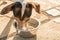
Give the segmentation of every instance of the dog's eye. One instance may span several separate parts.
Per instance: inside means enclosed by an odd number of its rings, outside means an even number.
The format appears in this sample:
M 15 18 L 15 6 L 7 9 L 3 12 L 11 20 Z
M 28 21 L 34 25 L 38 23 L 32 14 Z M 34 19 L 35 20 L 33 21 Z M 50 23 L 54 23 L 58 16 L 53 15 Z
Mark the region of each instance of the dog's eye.
M 27 8 L 31 8 L 33 6 L 31 4 L 27 4 L 26 6 Z
M 26 7 L 29 7 L 29 5 L 26 5 Z
M 15 8 L 15 12 L 16 12 L 20 11 L 20 8 Z
M 31 9 L 27 8 L 24 10 L 28 11 Z

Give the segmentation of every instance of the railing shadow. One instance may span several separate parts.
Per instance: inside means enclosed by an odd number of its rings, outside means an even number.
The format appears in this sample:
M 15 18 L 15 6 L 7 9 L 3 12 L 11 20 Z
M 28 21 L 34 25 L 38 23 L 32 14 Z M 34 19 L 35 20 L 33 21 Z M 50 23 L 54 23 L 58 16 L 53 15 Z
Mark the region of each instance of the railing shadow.
M 1 37 L 0 40 L 6 40 L 8 35 L 10 31 L 11 25 L 13 21 L 13 19 L 10 19 L 10 20 L 5 28 L 2 32 L 0 36 Z

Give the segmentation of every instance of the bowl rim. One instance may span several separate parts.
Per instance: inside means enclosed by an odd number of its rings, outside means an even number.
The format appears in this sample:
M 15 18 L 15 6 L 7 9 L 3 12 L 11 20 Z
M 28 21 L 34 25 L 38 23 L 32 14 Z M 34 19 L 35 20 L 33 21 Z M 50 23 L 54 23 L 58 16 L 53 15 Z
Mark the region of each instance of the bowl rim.
M 38 18 L 33 18 L 32 16 L 32 18 L 37 20 L 38 24 L 39 25 L 35 28 L 34 28 L 31 30 L 29 31 L 32 31 L 39 28 L 41 24 L 41 23 Z

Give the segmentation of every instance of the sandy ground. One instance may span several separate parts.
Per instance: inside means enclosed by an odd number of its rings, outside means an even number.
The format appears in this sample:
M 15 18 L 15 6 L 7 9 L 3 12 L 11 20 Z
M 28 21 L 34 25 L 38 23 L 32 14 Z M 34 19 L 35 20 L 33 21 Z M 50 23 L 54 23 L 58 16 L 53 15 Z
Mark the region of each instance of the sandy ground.
M 20 36 L 15 35 L 16 33 L 15 33 L 16 30 L 15 29 L 12 25 L 13 19 L 11 17 L 12 17 L 12 11 L 7 14 L 3 16 L 3 15 L 0 15 L 0 40 L 60 40 L 60 0 L 47 0 L 47 1 L 46 0 L 38 0 L 41 6 L 41 14 L 38 14 L 33 10 L 33 13 L 35 13 L 34 17 L 40 20 L 41 23 L 41 25 L 39 26 L 39 29 L 37 30 L 37 36 L 35 36 L 34 38 L 21 38 Z M 9 5 L 10 3 L 13 3 L 9 1 L 7 3 L 9 4 L 2 5 L 0 6 L 0 12 L 5 6 Z M 5 36 L 8 34 L 8 37 L 4 37 Z M 2 1 L 0 1 L 0 5 L 2 3 Z M 11 35 L 9 36 L 9 34 Z M 3 38 L 2 38 L 3 37 Z

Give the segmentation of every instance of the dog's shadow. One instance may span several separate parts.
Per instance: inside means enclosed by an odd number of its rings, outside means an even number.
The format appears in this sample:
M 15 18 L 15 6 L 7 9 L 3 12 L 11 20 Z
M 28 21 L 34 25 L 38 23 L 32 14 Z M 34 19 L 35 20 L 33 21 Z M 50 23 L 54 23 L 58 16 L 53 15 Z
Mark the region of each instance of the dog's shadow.
M 20 36 L 21 35 L 17 35 L 12 39 L 15 40 L 36 40 L 36 36 L 30 38 L 28 37 L 25 38 Z

